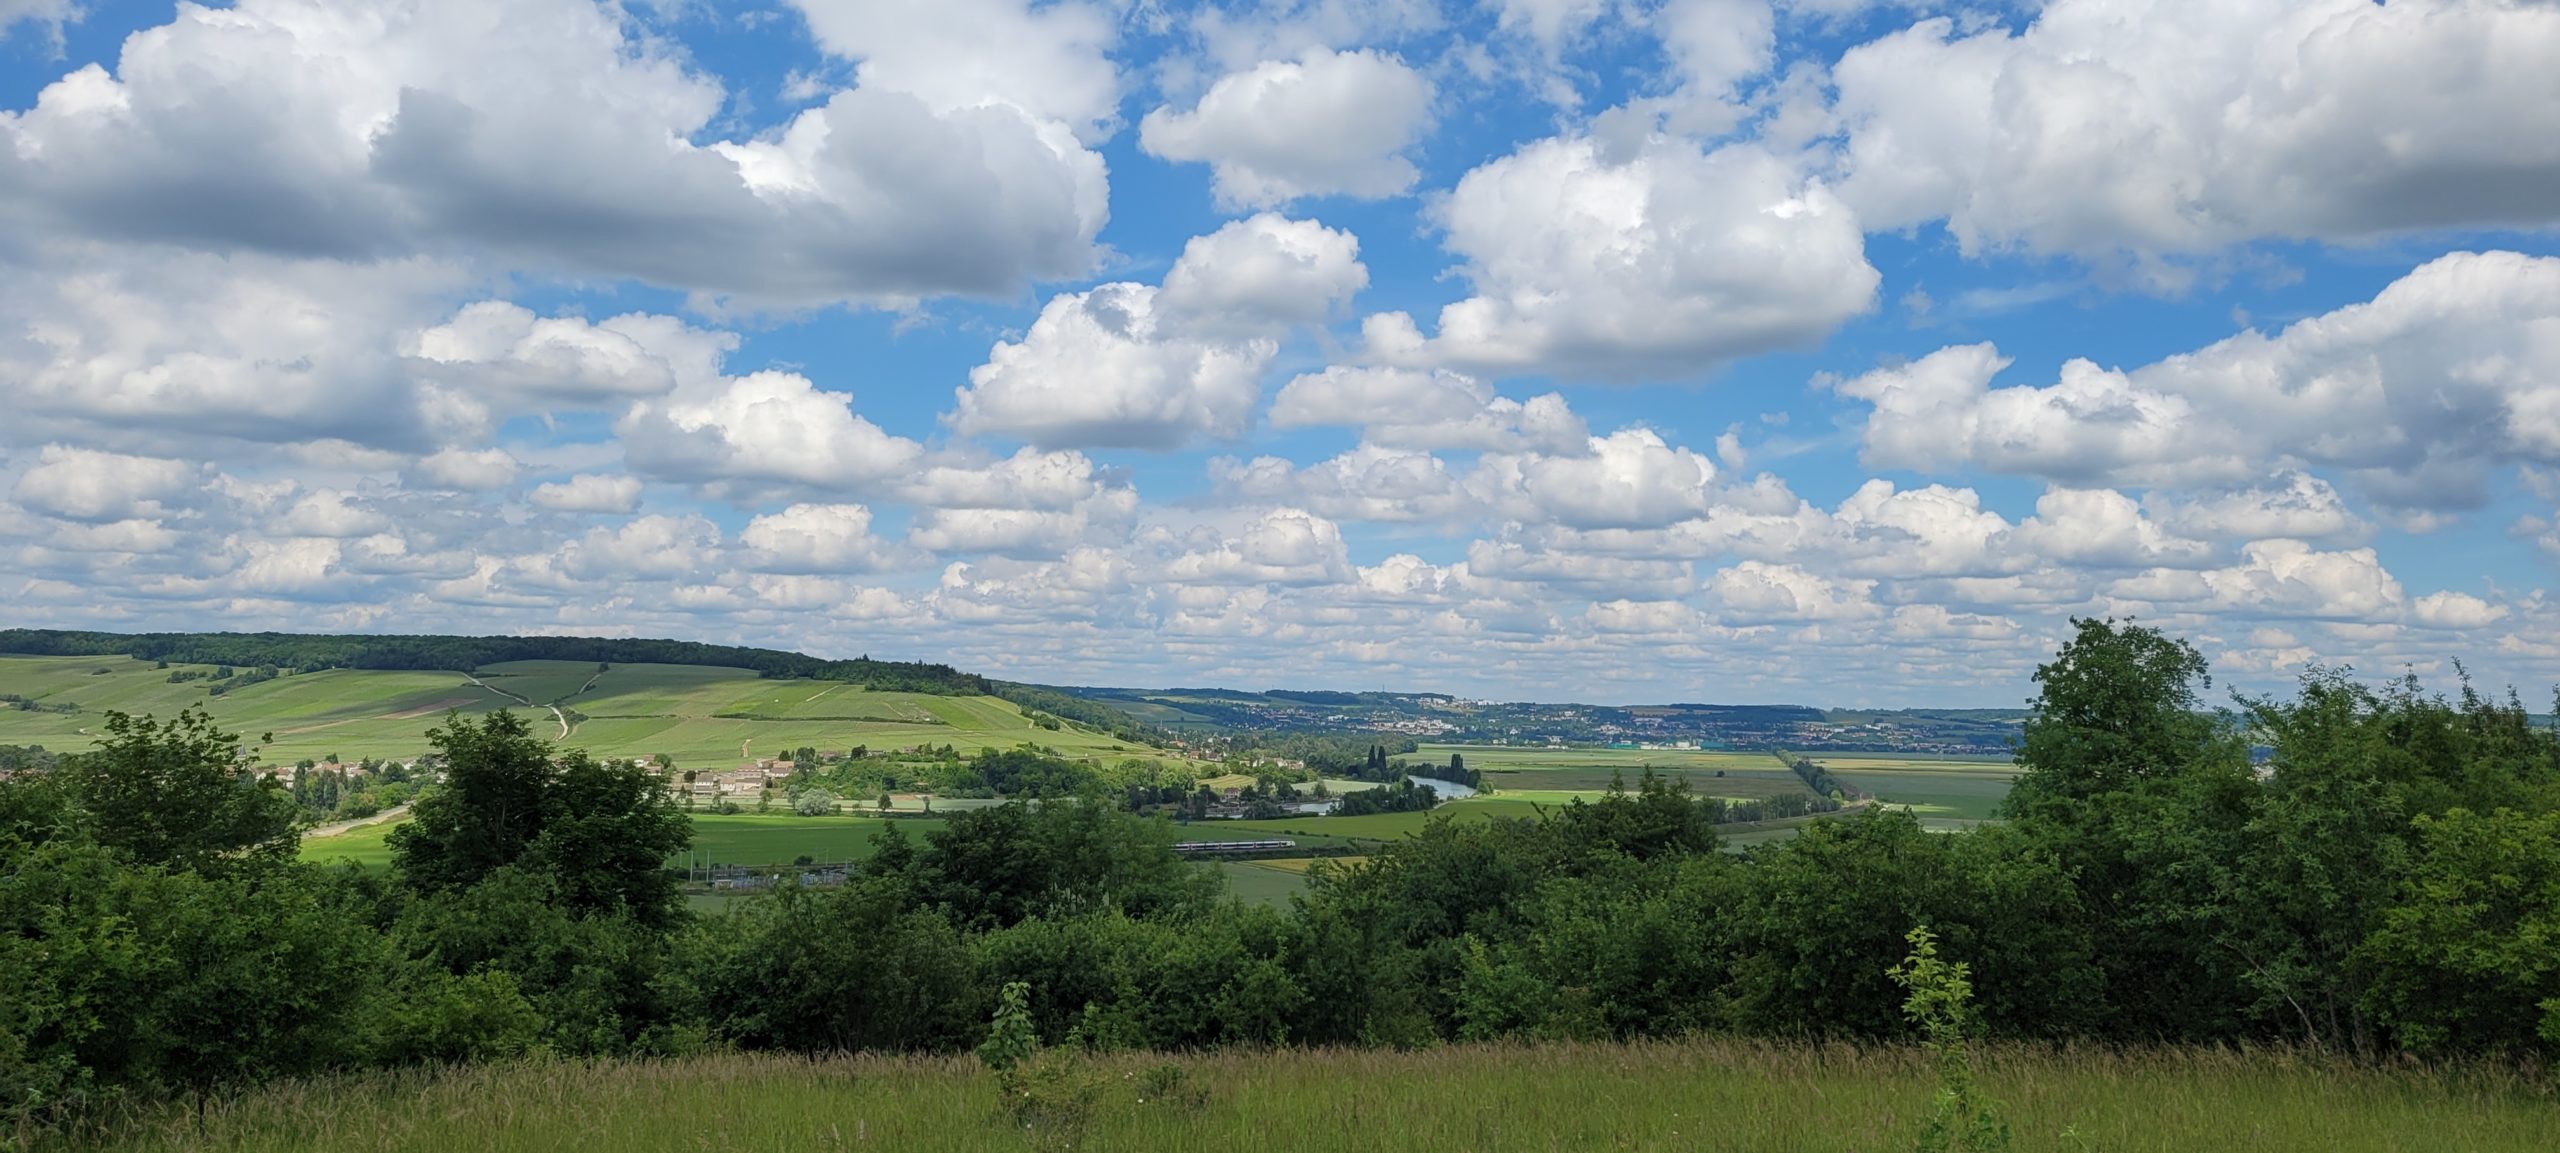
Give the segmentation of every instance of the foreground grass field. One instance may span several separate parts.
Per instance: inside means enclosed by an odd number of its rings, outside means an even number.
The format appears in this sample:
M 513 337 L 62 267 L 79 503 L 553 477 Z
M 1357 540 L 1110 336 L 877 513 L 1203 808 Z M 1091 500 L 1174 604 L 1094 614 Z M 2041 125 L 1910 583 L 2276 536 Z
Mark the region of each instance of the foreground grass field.
M 1791 1047 L 1702 1040 L 1640 1045 L 1453 1046 L 1423 1051 L 1233 1051 L 1177 1058 L 1206 1101 L 1139 1101 L 1139 1075 L 1167 1058 L 1132 1054 L 1100 1063 L 1108 1088 L 1078 1148 L 1149 1153 L 1231 1150 L 1301 1153 L 1468 1153 L 1569 1150 L 1870 1151 L 1910 1148 L 1935 1086 L 1925 1055 L 1913 1049 Z M 528 1063 L 278 1086 L 212 1105 L 201 1118 L 182 1105 L 130 1119 L 67 1149 L 313 1151 L 341 1153 L 466 1150 L 791 1151 L 856 1148 L 903 1151 L 1009 1150 L 1038 1147 L 1000 1112 L 992 1079 L 970 1058 L 850 1057 L 820 1060 L 746 1054 L 654 1063 Z M 1985 1088 L 2005 1103 L 2021 1151 L 2336 1153 L 2430 1150 L 2549 1153 L 2560 1117 L 2551 1089 L 2493 1072 L 2374 1071 L 2271 1052 L 2177 1051 L 2130 1054 L 2014 1048 L 1985 1053 Z
M 166 669 L 130 657 L 0 657 L 0 694 L 26 698 L 41 709 L 0 708 L 0 744 L 36 744 L 62 752 L 89 748 L 107 710 L 170 716 L 189 706 L 203 706 L 220 724 L 253 740 L 272 735 L 259 755 L 271 764 L 334 756 L 405 758 L 429 751 L 423 734 L 450 708 L 474 715 L 506 706 L 531 711 L 546 737 L 557 735 L 549 705 L 558 705 L 572 722 L 563 744 L 611 757 L 669 755 L 680 767 L 719 769 L 804 746 L 840 751 L 860 744 L 879 749 L 948 744 L 964 752 L 1039 742 L 1075 758 L 1162 754 L 1079 729 L 1041 730 L 1015 706 L 1000 699 L 870 691 L 842 682 L 763 679 L 744 669 L 638 664 L 612 666 L 600 674 L 592 663 L 530 661 L 493 665 L 477 671 L 480 685 L 458 673 L 325 670 L 287 676 L 209 696 L 205 679 L 171 683 L 172 673 L 215 672 L 212 666 L 179 665 Z

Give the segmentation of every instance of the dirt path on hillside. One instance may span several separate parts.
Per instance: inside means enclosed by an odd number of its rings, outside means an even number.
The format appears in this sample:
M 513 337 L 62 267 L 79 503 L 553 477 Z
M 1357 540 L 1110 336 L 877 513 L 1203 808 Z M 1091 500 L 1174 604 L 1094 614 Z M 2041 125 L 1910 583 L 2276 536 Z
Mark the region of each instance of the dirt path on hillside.
M 545 708 L 552 712 L 560 728 L 558 739 L 564 740 L 570 735 L 571 727 L 563 711 L 554 705 L 537 705 L 526 697 L 489 685 L 470 673 L 461 674 L 474 685 L 530 708 L 538 707 Z
M 412 803 L 406 802 L 366 818 L 313 826 L 302 833 L 306 839 L 339 835 L 358 828 L 399 819 L 407 815 Z

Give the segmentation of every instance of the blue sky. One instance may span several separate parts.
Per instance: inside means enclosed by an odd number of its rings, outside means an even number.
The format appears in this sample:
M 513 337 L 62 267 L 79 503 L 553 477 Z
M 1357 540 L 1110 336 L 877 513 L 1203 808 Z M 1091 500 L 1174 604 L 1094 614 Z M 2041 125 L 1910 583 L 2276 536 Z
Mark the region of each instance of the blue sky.
M 632 633 L 941 660 L 1008 677 L 1078 683 L 1400 687 L 1506 698 L 2007 705 L 2076 615 L 2132 615 L 2196 640 L 2230 686 L 2275 687 L 2317 661 L 2448 681 L 2454 661 L 2536 699 L 2560 674 L 2544 591 L 2560 539 L 2560 9 L 2506 0 L 2103 0 L 1970 4 L 1849 0 L 990 0 L 596 4 L 589 0 L 251 0 L 225 7 L 0 0 L 0 590 L 20 626 Z

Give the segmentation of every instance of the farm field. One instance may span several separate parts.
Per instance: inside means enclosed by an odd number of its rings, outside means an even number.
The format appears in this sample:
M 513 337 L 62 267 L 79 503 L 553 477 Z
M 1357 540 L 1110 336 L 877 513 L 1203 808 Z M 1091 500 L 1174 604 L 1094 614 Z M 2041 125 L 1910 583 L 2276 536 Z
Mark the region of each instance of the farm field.
M 1550 1150 L 1737 1150 L 1823 1153 L 1908 1148 L 1931 1110 L 1935 1082 L 1929 1056 L 1909 1047 L 1809 1047 L 1706 1038 L 1652 1043 L 1446 1045 L 1417 1051 L 1242 1049 L 1183 1055 L 1134 1053 L 1101 1059 L 1097 1079 L 1110 1084 L 1077 1148 L 1148 1153 L 1217 1149 L 1284 1149 L 1296 1153 L 1543 1153 Z M 72 1149 L 151 1151 L 251 1150 L 395 1153 L 451 1150 L 786 1151 L 861 1147 L 926 1153 L 1037 1148 L 999 1107 L 996 1083 L 973 1057 L 729 1055 L 672 1060 L 507 1062 L 279 1084 L 213 1103 L 201 1117 L 183 1100 L 124 1117 Z M 2443 1149 L 2479 1153 L 2543 1153 L 2560 1124 L 2560 1101 L 2510 1074 L 2359 1068 L 2313 1056 L 2217 1050 L 2110 1051 L 2019 1046 L 1984 1051 L 1983 1090 L 2003 1103 L 2020 1151 L 2347 1153 Z M 1129 1082 L 1170 1059 L 1207 1094 L 1197 1105 L 1139 1101 Z
M 693 850 L 698 859 L 719 864 L 753 866 L 787 864 L 804 855 L 820 861 L 862 860 L 872 854 L 871 837 L 893 822 L 914 839 L 945 826 L 942 820 L 922 817 L 879 818 L 859 815 L 806 817 L 782 813 L 690 813 L 694 831 Z M 1175 834 L 1180 840 L 1257 840 L 1284 835 L 1309 848 L 1340 848 L 1368 842 L 1346 829 L 1331 835 L 1301 831 L 1314 826 L 1304 820 L 1272 822 L 1218 821 L 1177 825 Z M 303 859 L 323 863 L 349 861 L 367 868 L 386 868 L 391 857 L 386 838 L 398 822 L 383 822 L 330 836 L 305 838 L 300 849 Z M 1418 819 L 1391 835 L 1421 827 Z M 1291 832 L 1275 832 L 1272 825 L 1293 825 Z M 1394 814 L 1389 817 L 1424 816 L 1420 814 Z M 1340 818 L 1347 823 L 1366 818 Z
M 1653 750 L 1571 747 L 1496 746 L 1423 744 L 1407 759 L 1444 765 L 1452 753 L 1462 754 L 1468 767 L 1485 772 L 1576 769 L 1596 771 L 1604 785 L 1611 769 L 1623 770 L 1632 779 L 1649 763 L 1658 773 L 1673 770 L 1785 770 L 1769 753 L 1725 750 Z
M 1228 894 L 1249 904 L 1285 906 L 1290 897 L 1305 891 L 1306 881 L 1303 869 L 1293 871 L 1272 866 L 1297 862 L 1231 862 L 1218 862 L 1216 867 L 1225 879 Z
M 1960 827 L 1991 818 L 2020 773 L 2014 762 L 1818 755 L 1813 758 L 1841 780 L 1869 792 L 1885 803 L 1908 807 L 1934 828 Z
M 779 815 L 692 813 L 695 856 L 705 862 L 741 865 L 787 864 L 804 855 L 823 861 L 859 860 L 872 855 L 871 837 L 892 820 L 872 817 L 805 817 Z M 306 838 L 300 850 L 303 859 L 325 863 L 349 861 L 368 868 L 387 868 L 391 856 L 386 840 L 396 821 L 359 828 L 336 836 Z M 944 824 L 929 818 L 895 818 L 896 822 L 913 838 Z
M 1659 777 L 1686 783 L 1693 795 L 1749 800 L 1800 792 L 1805 786 L 1783 763 L 1768 753 L 1718 750 L 1648 750 L 1498 746 L 1423 745 L 1415 757 L 1429 763 L 1445 763 L 1452 753 L 1463 755 L 1468 768 L 1484 773 L 1485 783 L 1504 796 L 1555 804 L 1578 796 L 1595 798 L 1619 778 L 1632 790 L 1648 766 Z
M 131 657 L 0 657 L 0 692 L 75 711 L 0 709 L 0 742 L 71 751 L 89 747 L 108 709 L 167 717 L 190 705 L 202 706 L 221 724 L 253 741 L 271 734 L 260 755 L 271 764 L 310 759 L 414 756 L 427 750 L 424 734 L 451 707 L 475 714 L 519 705 L 505 694 L 568 711 L 574 727 L 562 743 L 606 756 L 669 756 L 681 766 L 720 767 L 801 747 L 952 745 L 962 751 L 1039 742 L 1071 756 L 1103 758 L 1148 753 L 1096 732 L 1039 729 L 1012 704 L 995 698 L 870 691 L 842 682 L 762 679 L 747 670 L 664 665 L 616 665 L 599 674 L 593 664 L 531 661 L 493 665 L 477 673 L 485 688 L 457 673 L 324 670 L 287 676 L 209 697 L 204 680 L 170 684 L 172 672 L 213 672 L 211 665 L 164 668 Z M 543 736 L 557 736 L 556 724 L 547 708 L 531 708 Z

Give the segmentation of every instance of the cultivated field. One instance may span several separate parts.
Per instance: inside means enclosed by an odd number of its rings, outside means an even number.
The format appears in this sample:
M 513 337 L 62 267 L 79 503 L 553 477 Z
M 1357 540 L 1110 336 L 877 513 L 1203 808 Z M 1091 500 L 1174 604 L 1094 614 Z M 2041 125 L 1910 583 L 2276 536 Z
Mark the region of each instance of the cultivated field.
M 1615 773 L 1632 786 L 1648 766 L 1659 776 L 1685 781 L 1693 794 L 1747 801 L 1795 792 L 1805 787 L 1778 756 L 1759 752 L 1425 745 L 1416 757 L 1443 764 L 1452 752 L 1462 754 L 1469 767 L 1482 771 L 1501 799 L 1559 804 L 1578 796 L 1589 798 L 1605 790 Z M 1875 795 L 1886 804 L 1909 808 L 1932 828 L 1961 828 L 1990 817 L 2020 771 L 2010 760 L 1919 755 L 1845 754 L 1809 754 L 1841 780 Z
M 1658 777 L 1685 782 L 1694 795 L 1750 800 L 1803 791 L 1803 783 L 1780 761 L 1767 753 L 1712 750 L 1652 750 L 1426 745 L 1414 756 L 1428 763 L 1444 764 L 1452 753 L 1462 754 L 1468 767 L 1485 774 L 1485 783 L 1507 797 L 1559 804 L 1576 797 L 1593 798 L 1604 792 L 1614 779 L 1622 779 L 1631 791 L 1649 767 Z
M 272 733 L 261 758 L 280 764 L 307 758 L 411 757 L 428 750 L 423 734 L 450 708 L 474 714 L 508 706 L 531 713 L 544 737 L 559 736 L 550 705 L 564 710 L 572 728 L 563 743 L 606 756 L 669 756 L 681 767 L 727 768 L 745 758 L 775 756 L 806 745 L 830 750 L 950 745 L 962 751 L 1039 742 L 1072 756 L 1105 758 L 1142 753 L 1110 737 L 1075 729 L 1041 730 L 1008 701 L 869 691 L 841 682 L 761 679 L 747 670 L 663 665 L 617 665 L 600 674 L 592 663 L 514 662 L 477 671 L 482 686 L 457 673 L 327 670 L 287 676 L 209 697 L 205 680 L 169 683 L 171 672 L 213 671 L 210 665 L 163 668 L 131 658 L 0 657 L 0 693 L 76 711 L 0 707 L 0 744 L 39 744 L 61 752 L 89 747 L 108 709 L 168 716 L 195 704 L 252 741 Z
M 1551 748 L 1524 746 L 1490 746 L 1424 744 L 1406 759 L 1445 764 L 1451 753 L 1463 754 L 1468 767 L 1482 771 L 1542 771 L 1576 769 L 1596 771 L 1604 784 L 1610 770 L 1622 770 L 1632 779 L 1648 763 L 1659 773 L 1675 770 L 1783 770 L 1768 753 L 1720 750 L 1649 750 L 1582 747 Z
M 1172 1057 L 1206 1099 L 1139 1101 L 1139 1075 L 1169 1058 L 1139 1053 L 1105 1059 L 1095 1071 L 1107 1086 L 1080 1141 L 1026 1133 L 1001 1110 L 994 1081 L 969 1057 L 728 1055 L 669 1061 L 500 1063 L 272 1086 L 196 1111 L 185 1101 L 168 1104 L 69 1148 L 163 1151 L 257 1150 L 398 1153 L 453 1150 L 784 1151 L 862 1149 L 955 1153 L 1068 1147 L 1145 1153 L 1263 1149 L 1293 1153 L 1547 1153 L 1552 1150 L 1719 1150 L 1821 1153 L 1909 1148 L 1932 1104 L 1933 1074 L 1927 1055 L 1910 1048 L 1797 1047 L 1704 1039 L 1653 1044 L 1457 1045 L 1410 1052 L 1242 1050 Z M 2248 1149 L 2255 1153 L 2377 1153 L 2416 1150 L 2546 1153 L 2560 1120 L 2552 1092 L 2509 1074 L 2366 1069 L 2283 1052 L 2063 1050 L 2018 1046 L 1985 1053 L 1984 1089 L 2004 1103 L 2020 1151 L 2155 1153 Z
M 1886 803 L 1909 808 L 1932 828 L 1961 828 L 1991 817 L 2021 771 L 2012 761 L 1824 754 L 1813 757 L 1839 779 L 1873 794 Z

